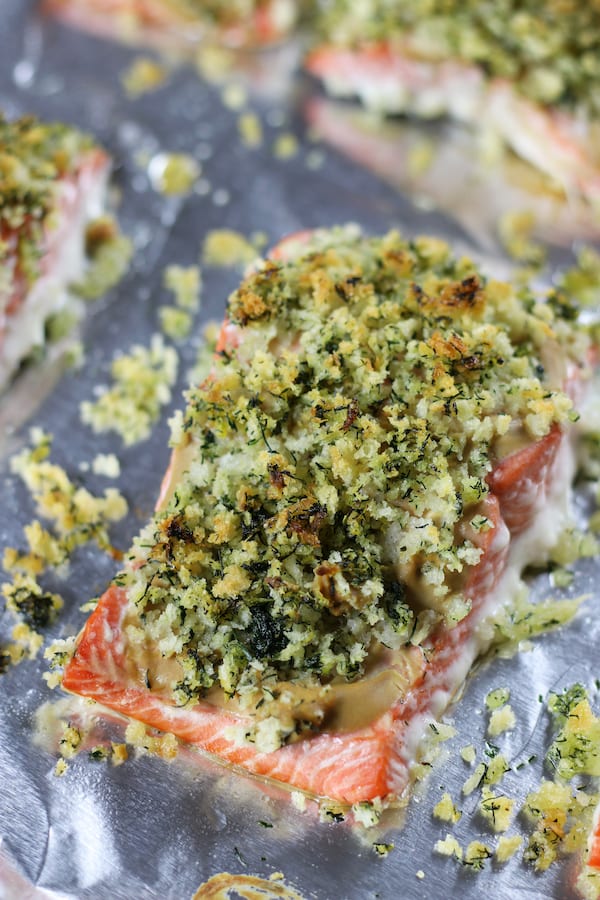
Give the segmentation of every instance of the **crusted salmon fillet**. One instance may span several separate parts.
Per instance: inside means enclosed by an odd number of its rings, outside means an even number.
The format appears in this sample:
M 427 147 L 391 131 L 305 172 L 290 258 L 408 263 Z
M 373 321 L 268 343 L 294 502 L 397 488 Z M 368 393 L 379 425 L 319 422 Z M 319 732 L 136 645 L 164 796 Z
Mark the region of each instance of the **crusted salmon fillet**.
M 490 10 L 475 3 L 434 3 L 422 7 L 401 2 L 369 2 L 358 7 L 347 0 L 336 0 L 324 10 L 320 23 L 321 43 L 307 56 L 307 67 L 333 95 L 359 98 L 368 106 L 387 114 L 408 114 L 430 119 L 444 114 L 484 132 L 492 132 L 519 155 L 550 176 L 569 194 L 577 193 L 596 200 L 600 192 L 600 161 L 597 151 L 600 110 L 598 106 L 598 74 L 591 62 L 591 50 L 600 35 L 600 15 L 597 4 L 507 3 Z
M 4 385 L 29 351 L 45 344 L 44 326 L 50 317 L 61 312 L 69 302 L 68 285 L 81 279 L 86 267 L 86 226 L 103 212 L 110 162 L 108 154 L 87 136 L 66 125 L 42 123 L 30 116 L 10 122 L 0 118 L 0 386 Z
M 238 0 L 234 2 L 191 0 L 45 0 L 44 7 L 46 11 L 77 27 L 105 36 L 136 42 L 164 45 L 184 46 L 205 38 L 216 39 L 230 46 L 267 44 L 282 39 L 291 27 L 295 18 L 295 8 L 291 0 Z
M 493 626 L 524 565 L 543 560 L 565 522 L 574 464 L 569 429 L 573 403 L 564 388 L 587 377 L 587 336 L 553 311 L 567 308 L 553 302 L 527 305 L 505 284 L 486 282 L 468 260 L 454 260 L 448 247 L 437 239 L 364 238 L 352 228 L 296 235 L 280 244 L 230 299 L 212 373 L 191 394 L 174 436 L 174 454 L 160 493 L 156 515 L 135 544 L 124 571 L 102 597 L 83 630 L 63 676 L 63 687 L 123 714 L 173 734 L 227 763 L 308 793 L 350 803 L 402 796 L 427 725 L 442 713 L 493 636 Z

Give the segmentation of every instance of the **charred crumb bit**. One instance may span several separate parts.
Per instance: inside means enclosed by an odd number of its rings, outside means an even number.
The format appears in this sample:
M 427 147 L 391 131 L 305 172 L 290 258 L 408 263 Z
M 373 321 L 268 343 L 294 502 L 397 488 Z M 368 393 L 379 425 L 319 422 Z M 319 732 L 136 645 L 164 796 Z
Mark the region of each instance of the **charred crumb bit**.
M 111 751 L 110 758 L 113 765 L 118 767 L 128 760 L 128 751 L 125 744 L 112 742 L 111 745 Z
M 338 823 L 345 821 L 345 812 L 341 807 L 330 804 L 331 803 L 322 802 L 319 806 L 319 818 L 320 822 Z
M 382 858 L 386 858 L 395 847 L 394 843 L 374 842 L 372 846 L 374 851 L 378 856 Z
M 91 761 L 98 762 L 104 761 L 108 759 L 110 752 L 109 748 L 105 746 L 96 746 L 91 749 L 88 753 L 88 757 Z
M 258 824 L 264 828 L 268 829 L 273 828 L 273 824 L 267 821 L 263 820 L 259 820 Z

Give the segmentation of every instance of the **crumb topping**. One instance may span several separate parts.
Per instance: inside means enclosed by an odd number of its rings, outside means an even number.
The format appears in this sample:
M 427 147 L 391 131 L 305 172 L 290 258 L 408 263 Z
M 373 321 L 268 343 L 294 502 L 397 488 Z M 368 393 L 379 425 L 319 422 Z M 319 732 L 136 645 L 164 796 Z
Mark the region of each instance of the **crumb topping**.
M 394 231 L 381 238 L 361 238 L 351 228 L 316 234 L 293 261 L 264 260 L 229 299 L 227 328 L 236 334 L 218 356 L 206 381 L 189 392 L 187 409 L 177 425 L 175 466 L 180 468 L 169 499 L 139 538 L 118 583 L 126 586 L 140 622 L 128 632 L 131 642 L 149 640 L 177 667 L 172 689 L 176 703 L 194 702 L 215 686 L 254 705 L 279 694 L 281 682 L 327 685 L 332 679 L 352 680 L 363 674 L 375 646 L 398 648 L 423 630 L 416 603 L 429 606 L 429 624 L 469 608 L 463 593 L 481 554 L 481 536 L 494 526 L 483 513 L 487 481 L 503 438 L 510 430 L 532 442 L 573 417 L 571 401 L 561 389 L 564 372 L 556 372 L 556 359 L 584 359 L 587 337 L 574 321 L 570 302 L 555 291 L 542 303 L 530 291 L 487 280 L 468 259 L 454 259 L 446 243 L 430 237 L 407 241 Z M 280 727 L 274 739 L 284 743 L 291 735 Z
M 78 171 L 83 155 L 95 146 L 90 137 L 67 125 L 55 123 L 43 124 L 33 117 L 25 117 L 9 122 L 0 114 L 0 267 L 16 259 L 16 273 L 30 285 L 38 276 L 43 247 L 44 229 L 48 224 L 57 200 L 57 184 L 60 179 L 75 175 Z
M 396 0 L 365 0 L 359 4 L 346 0 L 328 0 L 319 21 L 325 39 L 345 46 L 384 41 L 399 44 L 404 51 L 432 61 L 456 59 L 479 66 L 486 77 L 509 79 L 523 95 L 542 104 L 551 104 L 579 110 L 595 118 L 600 112 L 600 98 L 597 88 L 600 66 L 597 48 L 600 37 L 600 9 L 597 3 L 582 4 L 574 0 L 550 0 L 542 6 L 532 1 L 502 0 L 490 6 L 475 1 L 435 0 L 420 4 L 403 3 Z

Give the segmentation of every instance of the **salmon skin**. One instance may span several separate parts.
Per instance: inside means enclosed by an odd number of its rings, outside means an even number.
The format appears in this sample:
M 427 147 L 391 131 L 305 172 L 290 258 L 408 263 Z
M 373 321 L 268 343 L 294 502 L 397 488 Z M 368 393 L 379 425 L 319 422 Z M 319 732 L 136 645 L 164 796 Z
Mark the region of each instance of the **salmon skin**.
M 80 635 L 62 680 L 63 689 L 97 700 L 101 705 L 174 735 L 223 761 L 304 792 L 349 804 L 402 796 L 427 725 L 441 715 L 490 639 L 494 622 L 524 565 L 544 559 L 564 524 L 574 464 L 568 425 L 572 403 L 561 387 L 585 380 L 590 372 L 570 354 L 565 330 L 576 326 L 531 319 L 533 368 L 540 373 L 545 358 L 545 385 L 526 378 L 528 395 L 520 412 L 513 389 L 489 408 L 468 439 L 456 432 L 456 441 L 472 456 L 464 494 L 452 493 L 462 461 L 445 473 L 438 448 L 429 450 L 423 417 L 439 409 L 448 430 L 448 456 L 464 399 L 491 361 L 525 374 L 522 349 L 513 357 L 506 339 L 511 316 L 522 344 L 525 311 L 508 285 L 485 284 L 467 263 L 453 261 L 448 247 L 434 239 L 403 240 L 396 232 L 369 240 L 350 228 L 290 236 L 279 244 L 231 298 L 213 371 L 190 398 L 154 519 L 130 554 L 128 570 L 105 592 Z M 343 375 L 343 358 L 361 348 L 373 354 L 362 358 L 362 378 L 372 381 L 363 398 L 354 375 Z M 302 464 L 305 427 L 321 448 L 312 487 Z M 200 516 L 198 506 L 212 485 L 234 485 L 236 498 L 223 504 L 215 495 Z M 415 456 L 397 484 L 397 469 L 405 465 L 391 453 L 400 433 L 407 438 L 401 454 Z M 402 396 L 394 395 L 394 372 L 413 353 Z M 308 370 L 317 341 L 323 341 L 324 370 Z M 394 350 L 399 325 L 420 335 Z M 187 625 L 190 612 L 205 636 L 194 644 Z M 416 418 L 397 417 L 395 410 L 407 407 L 413 389 Z M 454 515 L 448 546 L 441 544 L 445 516 Z M 190 482 L 205 484 L 193 504 L 187 493 Z M 339 381 L 332 395 L 317 387 L 328 377 Z M 347 525 L 343 546 L 335 536 L 342 514 Z M 267 412 L 285 387 L 277 419 Z M 348 399 L 341 387 L 349 378 L 357 395 Z M 353 492 L 355 507 L 344 507 L 344 489 Z M 385 525 L 371 524 L 381 502 Z M 247 448 L 232 456 L 232 448 L 251 437 Z M 374 369 L 389 352 L 387 373 Z M 334 322 L 347 337 L 330 337 Z M 363 441 L 380 439 L 366 455 Z M 283 371 L 291 373 L 289 387 L 280 384 Z M 414 539 L 422 542 L 413 553 L 404 553 Z M 170 649 L 192 640 L 182 654 Z M 587 337 L 576 355 L 584 360 Z M 493 421 L 502 433 L 492 437 Z M 390 340 L 387 352 L 377 341 Z
M 196 0 L 44 0 L 44 10 L 72 25 L 100 35 L 129 42 L 155 45 L 160 48 L 183 49 L 205 39 L 216 40 L 230 46 L 262 46 L 283 39 L 295 19 L 294 5 L 288 0 L 253 0 L 230 3 L 222 2 L 203 3 Z
M 87 136 L 66 125 L 42 123 L 30 116 L 10 122 L 0 117 L 0 150 L 3 160 L 0 176 L 0 236 L 5 249 L 0 263 L 4 275 L 0 289 L 0 388 L 4 385 L 31 348 L 45 344 L 44 325 L 50 316 L 61 311 L 69 301 L 67 285 L 82 279 L 85 267 L 85 226 L 103 212 L 110 162 L 108 155 Z
M 457 58 L 427 58 L 416 53 L 407 34 L 406 40 L 357 43 L 350 46 L 325 43 L 308 54 L 305 64 L 309 72 L 322 81 L 328 93 L 335 97 L 356 97 L 368 107 L 384 114 L 405 114 L 427 119 L 446 116 L 474 128 L 479 132 L 495 134 L 509 149 L 547 175 L 563 189 L 567 196 L 576 195 L 594 202 L 600 195 L 600 164 L 596 150 L 598 122 L 587 115 L 539 102 L 519 92 L 517 85 L 506 78 L 485 76 L 483 67 Z

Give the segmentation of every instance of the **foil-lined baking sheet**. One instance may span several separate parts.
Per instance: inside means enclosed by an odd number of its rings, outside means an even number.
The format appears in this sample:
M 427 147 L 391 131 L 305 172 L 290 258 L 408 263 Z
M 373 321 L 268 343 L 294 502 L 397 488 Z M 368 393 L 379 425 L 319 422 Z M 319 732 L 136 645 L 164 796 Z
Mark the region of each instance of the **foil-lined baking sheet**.
M 101 491 L 109 482 L 79 467 L 98 453 L 116 452 L 122 462 L 119 483 L 132 512 L 112 529 L 114 544 L 124 549 L 151 511 L 168 457 L 168 415 L 182 405 L 181 394 L 197 354 L 203 322 L 222 317 L 225 298 L 240 276 L 233 270 L 204 267 L 203 305 L 191 338 L 179 347 L 179 376 L 173 400 L 148 440 L 128 449 L 112 434 L 95 436 L 79 419 L 79 404 L 108 380 L 111 359 L 136 343 L 147 344 L 158 329 L 157 307 L 168 300 L 161 282 L 166 264 L 195 265 L 205 235 L 215 227 L 265 233 L 270 244 L 293 230 L 354 221 L 373 234 L 397 225 L 407 233 L 437 233 L 502 272 L 508 265 L 499 248 L 495 224 L 508 203 L 538 211 L 539 232 L 552 246 L 552 260 L 567 261 L 573 239 L 597 240 L 597 225 L 574 200 L 567 206 L 521 173 L 521 163 L 479 164 L 474 139 L 447 125 L 420 126 L 399 120 L 380 126 L 354 106 L 325 100 L 317 86 L 295 70 L 300 48 L 294 43 L 241 60 L 233 79 L 249 91 L 248 107 L 260 117 L 265 132 L 259 149 L 243 147 L 238 130 L 238 112 L 223 104 L 221 86 L 202 80 L 193 65 L 173 66 L 165 86 L 133 101 L 126 96 L 119 77 L 141 51 L 85 35 L 39 15 L 33 0 L 2 0 L 0 15 L 0 106 L 10 116 L 31 112 L 50 120 L 66 120 L 93 132 L 115 157 L 113 184 L 122 229 L 135 241 L 132 269 L 117 288 L 90 306 L 80 329 L 86 353 L 82 368 L 70 371 L 58 358 L 26 373 L 0 401 L 1 491 L 0 537 L 2 546 L 22 544 L 22 527 L 35 516 L 30 497 L 9 469 L 9 454 L 26 443 L 29 427 L 37 424 L 55 435 L 52 458 L 92 490 Z M 432 897 L 571 898 L 578 861 L 574 856 L 539 876 L 517 856 L 503 867 L 489 863 L 477 874 L 434 852 L 434 844 L 449 830 L 430 813 L 445 789 L 464 812 L 453 832 L 463 845 L 476 838 L 495 843 L 476 813 L 477 795 L 461 797 L 461 786 L 470 773 L 458 750 L 473 742 L 481 758 L 487 722 L 484 700 L 489 689 L 506 685 L 517 717 L 516 729 L 496 740 L 513 767 L 501 784 L 507 794 L 520 800 L 540 781 L 551 728 L 539 698 L 579 680 L 591 688 L 600 674 L 600 561 L 586 560 L 577 565 L 575 579 L 564 596 L 590 595 L 572 625 L 537 639 L 529 651 L 485 664 L 470 678 L 461 700 L 446 716 L 457 728 L 425 784 L 419 786 L 406 811 L 393 814 L 374 830 L 320 820 L 313 803 L 300 813 L 284 791 L 259 783 L 185 750 L 172 762 L 141 755 L 118 767 L 77 756 L 60 779 L 54 775 L 56 752 L 34 740 L 34 714 L 41 703 L 60 700 L 43 682 L 44 660 L 23 661 L 0 680 L 0 899 L 65 898 L 105 900 L 188 899 L 202 882 L 223 871 L 268 877 L 277 871 L 308 900 L 391 900 Z M 65 606 L 47 639 L 75 634 L 86 619 L 79 606 L 102 591 L 114 572 L 115 562 L 91 545 L 76 551 L 66 578 L 46 582 L 65 598 Z M 184 198 L 167 198 L 152 190 L 146 164 L 159 152 L 191 153 L 203 170 L 194 190 Z M 273 144 L 283 131 L 296 135 L 299 150 L 287 160 L 273 155 Z M 423 140 L 438 154 L 427 172 L 409 165 Z M 542 575 L 532 588 L 539 597 L 559 594 Z M 372 846 L 378 839 L 395 845 L 386 858 L 379 858 Z M 121 740 L 124 728 L 113 721 L 106 728 Z M 0 622 L 6 634 L 11 624 L 6 616 Z M 327 143 L 314 142 L 317 128 Z

